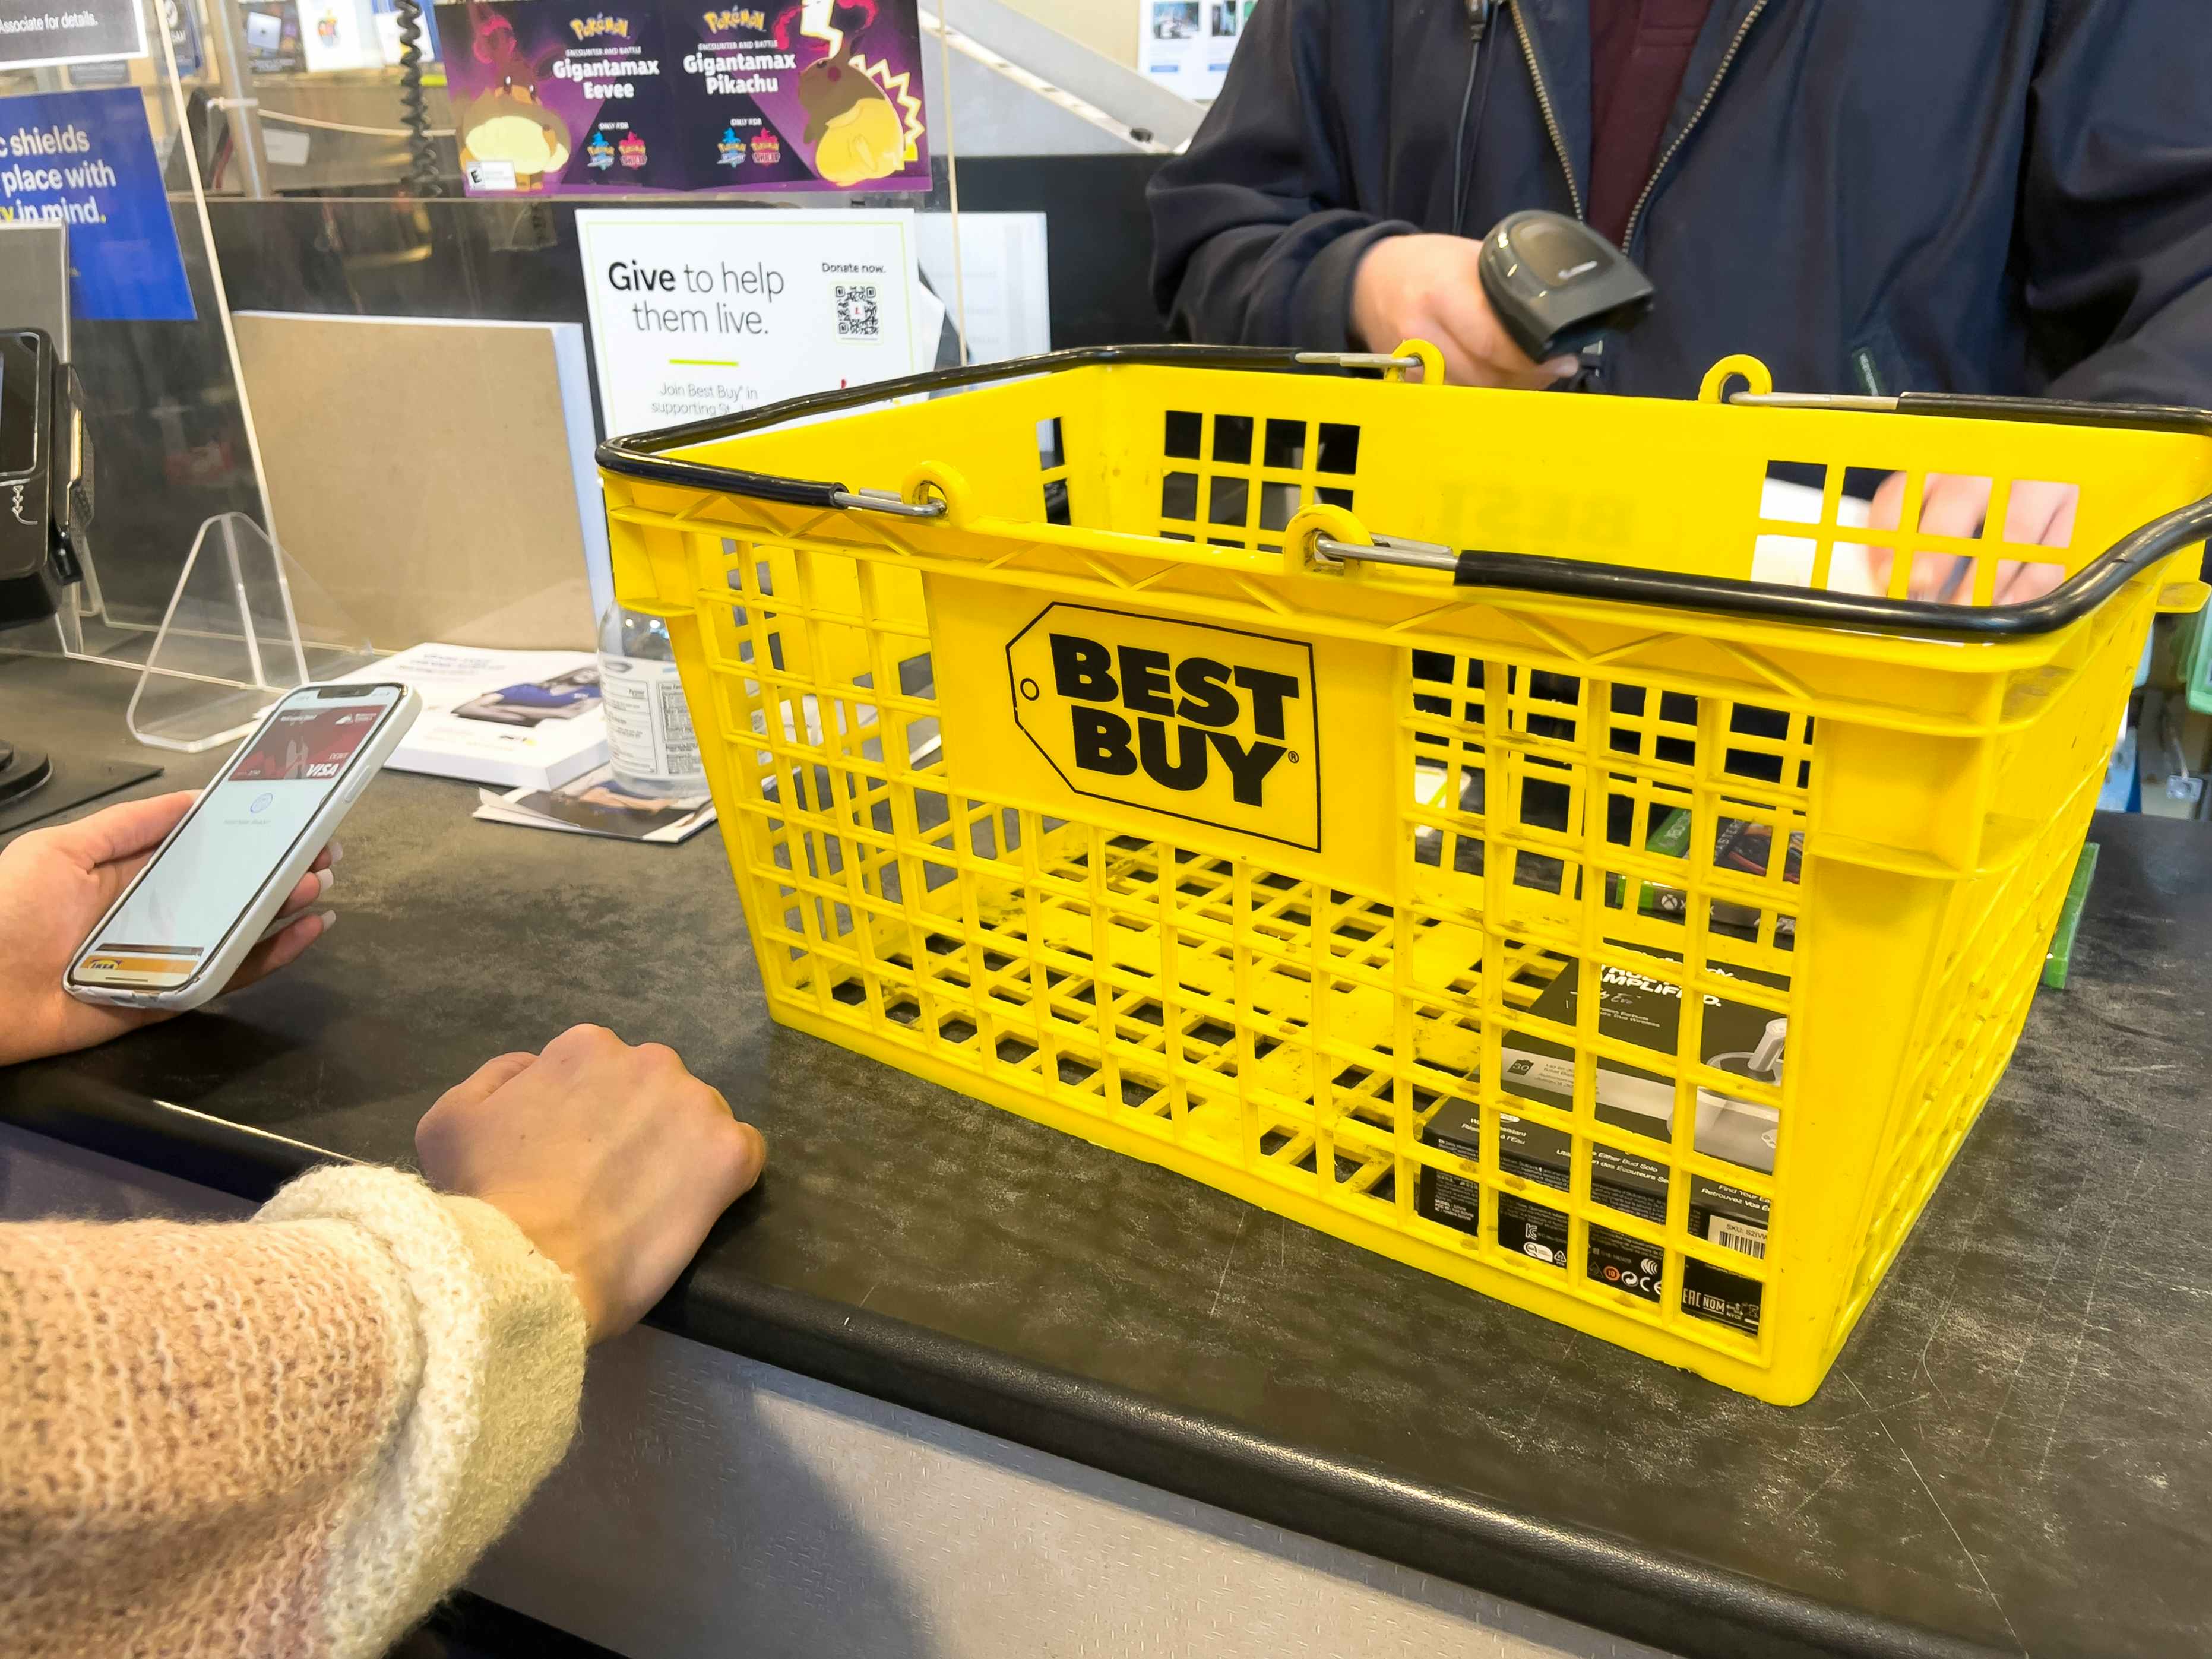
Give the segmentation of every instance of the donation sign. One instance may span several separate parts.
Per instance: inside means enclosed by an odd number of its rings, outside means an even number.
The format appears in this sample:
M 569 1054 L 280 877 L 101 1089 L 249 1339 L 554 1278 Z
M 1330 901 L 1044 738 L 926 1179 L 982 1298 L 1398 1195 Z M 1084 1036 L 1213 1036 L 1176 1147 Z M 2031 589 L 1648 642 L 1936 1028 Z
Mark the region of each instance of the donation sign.
M 750 408 L 800 393 L 872 382 L 915 372 L 934 360 L 936 325 L 918 316 L 915 225 L 911 210 L 586 210 L 576 215 L 603 416 L 609 435 L 629 434 Z
M 437 8 L 465 189 L 470 196 L 635 194 L 684 191 L 927 191 L 930 180 L 924 130 L 920 34 L 914 0 L 772 0 L 749 6 L 724 6 L 709 0 L 469 0 Z
M 144 57 L 148 50 L 143 20 L 137 0 L 0 0 L 0 67 L 22 68 L 88 64 Z
M 57 221 L 68 225 L 72 311 L 77 318 L 119 320 L 191 320 L 196 316 L 140 91 L 133 87 L 0 98 L 0 221 Z

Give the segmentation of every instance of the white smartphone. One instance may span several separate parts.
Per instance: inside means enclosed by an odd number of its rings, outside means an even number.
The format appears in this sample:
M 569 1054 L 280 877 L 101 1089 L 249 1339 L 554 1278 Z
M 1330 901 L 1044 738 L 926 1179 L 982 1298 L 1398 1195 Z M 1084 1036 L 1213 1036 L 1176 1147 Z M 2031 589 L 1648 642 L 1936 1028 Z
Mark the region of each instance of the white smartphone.
M 210 785 L 83 943 L 64 976 L 64 990 L 82 1000 L 171 1010 L 194 1008 L 218 994 L 264 933 L 355 800 L 412 724 L 422 706 L 416 694 L 403 684 L 383 683 L 305 687 L 282 698 Z

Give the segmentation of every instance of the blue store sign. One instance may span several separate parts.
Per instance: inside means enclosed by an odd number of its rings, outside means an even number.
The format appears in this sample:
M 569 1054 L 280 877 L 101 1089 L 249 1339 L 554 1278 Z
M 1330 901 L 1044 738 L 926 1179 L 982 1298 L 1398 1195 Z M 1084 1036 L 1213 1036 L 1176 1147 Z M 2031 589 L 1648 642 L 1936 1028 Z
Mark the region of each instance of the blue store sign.
M 140 91 L 127 88 L 0 98 L 0 220 L 59 220 L 68 225 L 73 313 L 79 319 L 123 320 L 191 320 L 196 316 Z

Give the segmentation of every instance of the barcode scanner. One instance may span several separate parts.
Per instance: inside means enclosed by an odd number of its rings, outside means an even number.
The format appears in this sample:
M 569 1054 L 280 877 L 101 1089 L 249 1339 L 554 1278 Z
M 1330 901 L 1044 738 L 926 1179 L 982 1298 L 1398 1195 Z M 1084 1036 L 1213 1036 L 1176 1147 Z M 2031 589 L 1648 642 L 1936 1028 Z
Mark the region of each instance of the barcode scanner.
M 1641 270 L 1605 237 L 1578 220 L 1547 210 L 1527 210 L 1509 215 L 1492 228 L 1482 242 L 1478 262 L 1480 280 L 1494 313 L 1516 345 L 1534 363 L 1581 352 L 1607 333 L 1631 330 L 1651 310 L 1655 289 Z M 1463 235 L 1468 205 L 1469 133 L 1480 129 L 1479 110 L 1486 102 L 1488 57 L 1481 46 L 1499 0 L 1464 0 L 1469 38 L 1468 67 L 1453 144 L 1452 231 Z
M 1650 313 L 1656 293 L 1646 276 L 1603 235 L 1576 219 L 1547 210 L 1528 210 L 1508 215 L 1485 237 L 1478 260 L 1480 281 L 1493 313 L 1517 347 L 1534 363 L 1579 353 L 1605 334 L 1632 329 Z

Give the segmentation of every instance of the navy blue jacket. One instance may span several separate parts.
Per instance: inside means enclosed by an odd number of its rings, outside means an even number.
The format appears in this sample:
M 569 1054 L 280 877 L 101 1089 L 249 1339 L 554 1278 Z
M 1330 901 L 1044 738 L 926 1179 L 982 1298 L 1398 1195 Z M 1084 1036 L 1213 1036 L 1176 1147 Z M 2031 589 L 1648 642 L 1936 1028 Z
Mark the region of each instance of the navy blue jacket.
M 2212 405 L 2212 15 L 2203 0 L 1715 0 L 1661 143 L 1661 160 L 1626 247 L 1656 284 L 1659 307 L 1640 330 L 1606 349 L 1605 389 L 1645 395 L 1689 396 L 1713 361 L 1740 350 L 1764 358 L 1783 390 L 1887 393 L 1936 390 Z M 1509 0 L 1481 42 L 1464 215 L 1453 215 L 1451 149 L 1471 59 L 1464 0 L 1261 0 L 1235 56 L 1225 88 L 1189 146 L 1152 183 L 1156 297 L 1181 337 L 1344 349 L 1352 278 L 1359 257 L 1379 237 L 1418 230 L 1481 233 L 1509 210 L 1534 206 L 1580 214 L 1591 165 L 1588 0 Z

